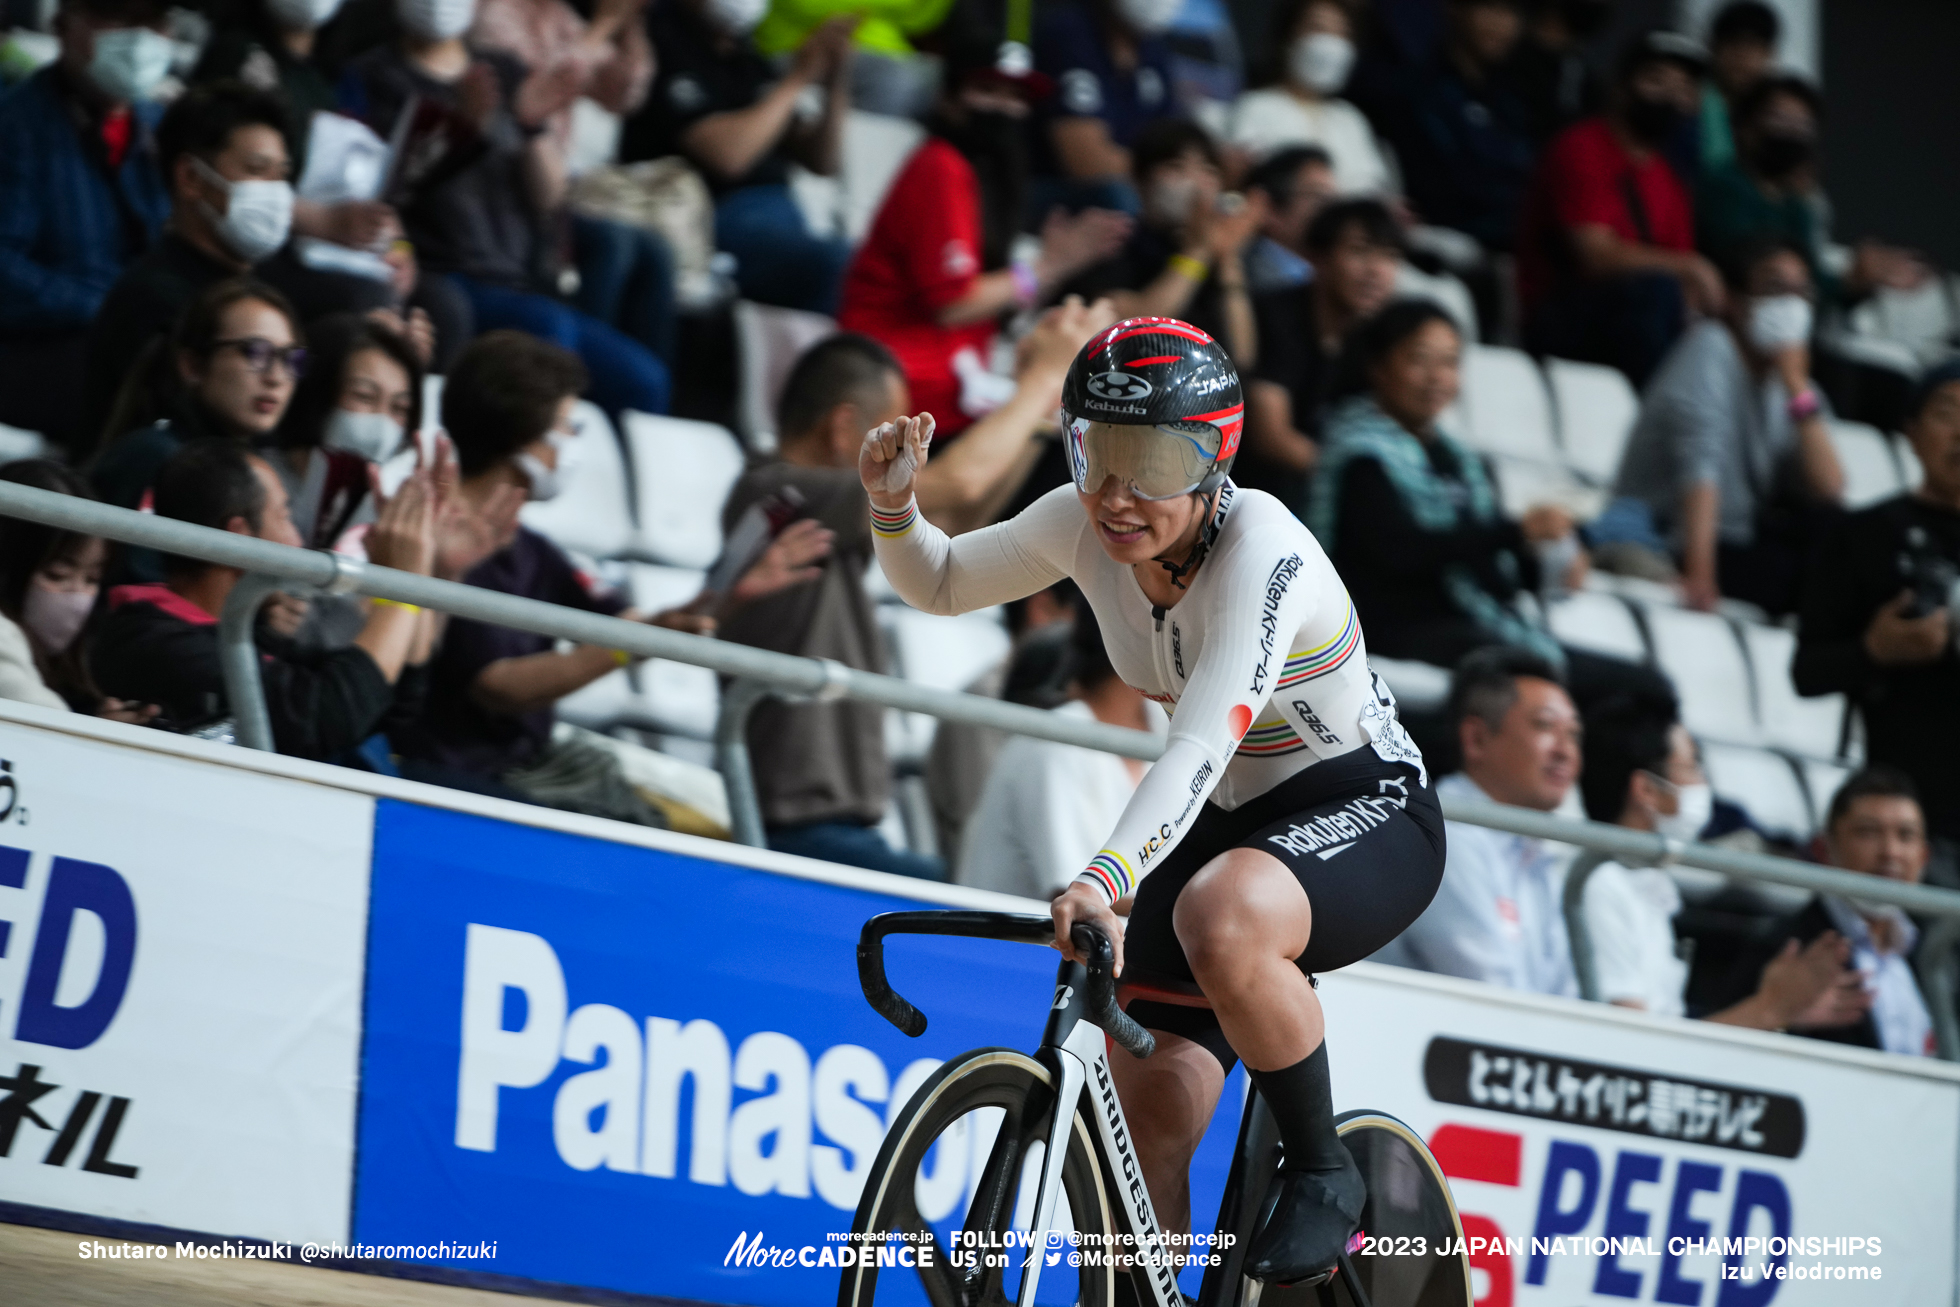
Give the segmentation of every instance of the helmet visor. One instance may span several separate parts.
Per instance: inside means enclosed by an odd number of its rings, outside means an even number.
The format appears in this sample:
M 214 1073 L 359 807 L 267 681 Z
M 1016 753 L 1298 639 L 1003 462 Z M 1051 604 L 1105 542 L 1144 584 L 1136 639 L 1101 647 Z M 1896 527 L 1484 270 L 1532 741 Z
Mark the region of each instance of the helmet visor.
M 1206 422 L 1172 423 L 1153 426 L 1111 424 L 1076 418 L 1067 424 L 1066 439 L 1071 470 L 1077 489 L 1085 493 L 1095 493 L 1112 475 L 1138 497 L 1148 500 L 1170 499 L 1196 491 L 1216 464 L 1223 441 L 1220 429 Z

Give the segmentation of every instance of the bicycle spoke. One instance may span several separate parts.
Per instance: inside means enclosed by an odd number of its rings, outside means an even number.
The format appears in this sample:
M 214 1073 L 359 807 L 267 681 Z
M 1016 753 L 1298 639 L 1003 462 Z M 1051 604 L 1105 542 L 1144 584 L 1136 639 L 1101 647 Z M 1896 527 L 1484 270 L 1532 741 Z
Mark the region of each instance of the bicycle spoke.
M 896 1220 L 898 1229 L 912 1238 L 917 1274 L 933 1307 L 969 1307 L 971 1300 L 965 1292 L 967 1287 L 948 1262 L 934 1232 L 919 1212 L 914 1197 L 909 1192 L 902 1197 Z M 930 1250 L 930 1259 L 921 1254 Z

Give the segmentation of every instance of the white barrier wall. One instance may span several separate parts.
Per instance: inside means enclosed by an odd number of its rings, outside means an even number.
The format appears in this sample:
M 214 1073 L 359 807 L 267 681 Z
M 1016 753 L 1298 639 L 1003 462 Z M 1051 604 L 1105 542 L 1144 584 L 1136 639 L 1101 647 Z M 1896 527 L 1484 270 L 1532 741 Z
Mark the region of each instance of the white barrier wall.
M 731 1263 L 735 1239 L 818 1248 L 847 1225 L 867 1165 L 892 1114 L 938 1061 L 977 1044 L 1034 1045 L 1055 961 L 1049 950 L 986 941 L 904 938 L 889 947 L 893 982 L 931 1018 L 925 1037 L 909 1041 L 871 1012 L 856 989 L 856 929 L 873 912 L 920 903 L 1031 910 L 1037 905 L 549 812 L 0 703 L 0 1220 L 88 1217 L 282 1241 L 493 1245 L 428 1255 L 448 1269 L 707 1302 L 801 1305 L 835 1294 L 835 1270 Z M 1466 1214 L 1481 1307 L 1657 1302 L 1746 1307 L 1770 1303 L 1952 1304 L 1960 1159 L 1960 1068 L 1500 991 L 1366 964 L 1324 978 L 1337 1104 L 1392 1111 L 1430 1140 Z M 1237 1112 L 1226 1109 L 1194 1166 L 1194 1210 L 1214 1211 Z M 971 1158 L 941 1157 L 928 1203 L 950 1206 L 970 1180 Z

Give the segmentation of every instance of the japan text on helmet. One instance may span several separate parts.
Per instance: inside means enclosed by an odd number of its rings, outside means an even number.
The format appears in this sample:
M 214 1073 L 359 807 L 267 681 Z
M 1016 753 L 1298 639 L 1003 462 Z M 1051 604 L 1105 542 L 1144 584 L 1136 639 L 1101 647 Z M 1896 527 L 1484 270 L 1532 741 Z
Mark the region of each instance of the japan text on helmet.
M 1079 489 L 1093 492 L 1114 474 L 1144 498 L 1165 499 L 1192 492 L 1208 494 L 1225 480 L 1238 449 L 1245 415 L 1239 374 L 1220 344 L 1192 325 L 1172 318 L 1140 317 L 1119 322 L 1090 340 L 1073 361 L 1064 384 L 1062 407 L 1071 471 Z

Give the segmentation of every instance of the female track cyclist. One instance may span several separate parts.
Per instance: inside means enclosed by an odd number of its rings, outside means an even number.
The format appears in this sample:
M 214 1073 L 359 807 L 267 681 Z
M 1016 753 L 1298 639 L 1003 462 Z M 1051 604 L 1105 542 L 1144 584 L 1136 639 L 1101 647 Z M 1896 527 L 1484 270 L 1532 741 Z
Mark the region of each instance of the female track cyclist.
M 1119 975 L 1127 960 L 1146 976 L 1199 983 L 1210 1009 L 1137 1001 L 1129 1013 L 1158 1037 L 1158 1053 L 1146 1061 L 1113 1051 L 1114 1074 L 1154 1205 L 1166 1231 L 1189 1229 L 1188 1168 L 1234 1061 L 1241 1058 L 1276 1118 L 1285 1154 L 1276 1203 L 1248 1249 L 1248 1275 L 1279 1284 L 1314 1278 L 1331 1268 L 1355 1228 L 1367 1193 L 1360 1173 L 1335 1134 L 1321 1009 L 1308 975 L 1362 959 L 1398 935 L 1432 900 L 1444 867 L 1444 825 L 1420 755 L 1399 722 L 1394 697 L 1369 668 L 1355 609 L 1315 538 L 1278 499 L 1227 480 L 1244 419 L 1240 380 L 1225 353 L 1208 335 L 1176 319 L 1138 318 L 1119 322 L 1083 346 L 1064 382 L 1063 421 L 1074 485 L 1053 490 L 1013 519 L 951 540 L 919 516 L 912 487 L 927 458 L 934 421 L 926 413 L 869 431 L 860 458 L 881 567 L 898 592 L 916 608 L 947 615 L 999 604 L 1072 577 L 1092 606 L 1117 673 L 1175 715 L 1164 754 L 1148 772 L 1100 853 L 1053 905 L 1057 948 L 1072 958 L 1071 925 L 1094 922 L 1113 940 Z M 1125 935 L 1116 913 L 1134 894 Z

